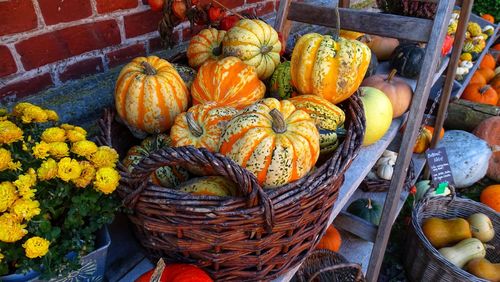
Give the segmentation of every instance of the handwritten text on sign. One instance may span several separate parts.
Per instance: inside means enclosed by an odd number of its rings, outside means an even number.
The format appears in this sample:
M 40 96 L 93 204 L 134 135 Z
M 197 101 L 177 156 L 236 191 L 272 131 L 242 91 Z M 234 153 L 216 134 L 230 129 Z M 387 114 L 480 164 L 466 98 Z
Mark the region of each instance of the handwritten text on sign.
M 430 149 L 426 151 L 426 156 L 428 163 L 432 179 L 433 184 L 438 185 L 439 183 L 446 182 L 451 185 L 454 185 L 453 177 L 449 163 L 445 148 L 437 148 L 435 149 Z

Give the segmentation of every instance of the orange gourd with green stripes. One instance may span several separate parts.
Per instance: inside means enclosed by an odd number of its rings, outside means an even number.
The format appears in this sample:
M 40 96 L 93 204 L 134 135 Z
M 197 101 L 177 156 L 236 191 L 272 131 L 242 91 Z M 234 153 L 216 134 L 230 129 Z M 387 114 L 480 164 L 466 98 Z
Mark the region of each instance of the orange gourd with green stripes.
M 280 101 L 274 98 L 266 98 L 248 107 L 229 121 L 221 140 L 220 152 L 251 172 L 257 177 L 259 183 L 266 188 L 274 188 L 301 178 L 307 174 L 314 166 L 318 158 L 320 149 L 319 144 L 319 134 L 314 121 L 305 111 L 297 110 L 291 102 L 286 100 Z
M 303 36 L 299 39 L 292 53 L 291 66 L 291 78 L 293 86 L 297 89 L 300 94 L 312 94 L 320 96 L 336 104 L 346 99 L 352 95 L 360 85 L 368 68 L 371 57 L 371 51 L 366 45 L 356 40 L 351 40 L 340 37 L 336 40 L 331 36 L 314 33 L 310 33 Z
M 218 61 L 210 61 L 201 66 L 191 87 L 191 93 L 194 105 L 202 103 L 214 102 L 221 106 L 228 106 L 238 108 L 242 108 L 251 104 L 263 98 L 266 90 L 264 83 L 260 81 L 254 68 L 245 64 L 239 59 L 235 57 L 227 57 Z
M 205 62 L 209 60 L 217 60 L 221 58 L 222 54 L 222 41 L 227 31 L 219 30 L 212 28 L 208 28 L 201 31 L 190 40 L 189 45 L 187 51 L 188 62 L 191 67 L 196 68 L 200 66 Z
M 171 129 L 170 135 L 174 146 L 187 146 L 191 145 L 199 148 L 203 147 L 213 152 L 217 152 L 219 148 L 220 138 L 226 126 L 228 120 L 230 120 L 238 111 L 231 107 L 215 107 L 216 103 L 209 103 L 207 104 L 201 104 L 191 107 L 187 112 L 179 114 L 176 118 L 174 124 Z
M 138 57 L 124 67 L 119 74 L 115 89 L 115 102 L 117 113 L 126 124 L 131 127 L 147 133 L 158 133 L 166 131 L 173 125 L 175 117 L 180 113 L 187 110 L 189 99 L 189 93 L 185 84 L 174 67 L 167 61 L 154 56 L 148 57 Z

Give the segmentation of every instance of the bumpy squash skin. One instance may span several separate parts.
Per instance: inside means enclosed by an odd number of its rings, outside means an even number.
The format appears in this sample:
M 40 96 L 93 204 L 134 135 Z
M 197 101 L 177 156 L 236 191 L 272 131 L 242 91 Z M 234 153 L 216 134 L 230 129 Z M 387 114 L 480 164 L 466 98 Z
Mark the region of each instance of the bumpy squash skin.
M 219 60 L 222 56 L 222 41 L 227 31 L 219 30 L 212 28 L 208 28 L 200 31 L 197 35 L 193 36 L 189 43 L 187 51 L 188 62 L 191 67 L 196 68 L 200 67 L 204 63 L 209 60 Z
M 294 90 L 292 84 L 291 85 L 290 61 L 285 61 L 277 66 L 274 72 L 270 78 L 268 85 L 269 85 L 268 90 L 270 94 L 270 97 L 278 99 L 287 99 L 291 97 Z
M 427 219 L 423 221 L 422 229 L 424 234 L 431 244 L 436 248 L 440 248 L 449 246 L 458 242 L 472 237 L 469 224 L 466 219 L 460 218 L 447 219 L 443 219 L 432 217 Z
M 338 127 L 343 125 L 345 120 L 345 114 L 343 110 L 338 107 L 327 100 L 319 96 L 313 95 L 300 95 L 289 99 L 294 105 L 298 109 L 302 110 L 306 112 L 314 119 L 316 123 L 320 128 L 335 131 Z
M 173 63 L 174 68 L 175 68 L 189 90 L 196 76 L 196 70 L 195 70 L 190 67 L 179 64 Z
M 263 82 L 259 80 L 253 67 L 247 65 L 235 57 L 227 57 L 218 61 L 210 61 L 201 66 L 191 88 L 191 93 L 193 100 L 193 105 L 214 102 L 221 106 L 225 106 L 234 107 L 238 109 L 248 106 L 263 98 L 265 94 L 266 88 Z
M 223 40 L 223 52 L 224 56 L 233 56 L 237 57 L 247 64 L 255 68 L 259 78 L 263 80 L 271 76 L 277 66 L 280 62 L 280 53 L 282 46 L 277 33 L 271 26 L 261 20 L 253 19 L 242 19 L 227 32 Z
M 181 191 L 193 194 L 193 195 L 216 196 L 238 196 L 239 192 L 236 183 L 224 177 L 220 176 L 208 176 L 204 177 L 200 177 L 191 179 L 181 184 L 178 188 Z
M 350 213 L 370 222 L 373 224 L 378 226 L 380 222 L 382 211 L 382 207 L 376 202 L 370 199 L 359 199 L 350 204 L 347 210 Z
M 462 268 L 469 261 L 473 259 L 480 258 L 484 258 L 486 254 L 486 251 L 481 241 L 475 238 L 470 238 L 461 241 L 457 244 L 451 247 L 442 248 L 438 250 L 441 254 L 444 257 L 450 262 L 458 267 Z
M 170 129 L 176 116 L 187 109 L 189 101 L 189 94 L 188 89 L 176 70 L 170 63 L 155 56 L 141 57 L 136 58 L 122 69 L 118 77 L 115 89 L 115 103 L 117 112 L 120 118 L 130 127 L 137 130 L 149 133 L 160 133 Z M 157 74 L 149 74 L 145 65 L 147 63 Z
M 302 94 L 312 94 L 320 96 L 335 104 L 345 100 L 353 94 L 362 82 L 369 65 L 371 57 L 371 51 L 366 45 L 356 40 L 350 40 L 340 37 L 335 41 L 331 36 L 314 33 L 310 33 L 303 36 L 299 39 L 292 53 L 291 66 L 292 85 Z
M 472 260 L 467 263 L 466 270 L 470 273 L 480 278 L 494 282 L 500 282 L 500 263 L 492 263 L 484 258 L 477 258 Z
M 266 98 L 245 109 L 241 113 L 230 120 L 221 139 L 220 153 L 224 154 L 249 171 L 256 175 L 258 182 L 266 188 L 274 188 L 296 180 L 306 175 L 314 166 L 319 156 L 319 134 L 313 119 L 304 111 L 296 109 L 291 102 L 285 100 L 281 101 L 273 98 Z M 271 113 L 275 109 L 281 113 L 285 126 L 284 131 L 276 130 L 277 120 Z
M 177 116 L 174 124 L 171 129 L 170 135 L 174 146 L 188 146 L 190 145 L 199 148 L 203 147 L 213 152 L 217 152 L 219 148 L 220 138 L 225 129 L 227 122 L 239 112 L 231 107 L 216 107 L 216 103 L 209 103 L 196 105 L 190 108 L 187 113 L 182 113 Z M 187 119 L 188 114 L 201 130 L 201 132 L 197 132 L 191 128 Z

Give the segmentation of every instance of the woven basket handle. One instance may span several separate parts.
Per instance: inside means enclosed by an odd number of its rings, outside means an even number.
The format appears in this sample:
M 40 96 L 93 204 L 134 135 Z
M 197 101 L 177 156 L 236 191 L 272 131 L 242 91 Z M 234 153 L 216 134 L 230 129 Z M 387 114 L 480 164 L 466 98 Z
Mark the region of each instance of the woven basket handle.
M 436 191 L 436 188 L 429 188 L 424 194 L 421 200 L 420 201 L 425 204 L 426 203 L 433 197 L 428 196 L 433 192 Z M 450 202 L 449 200 L 448 205 L 455 201 L 456 197 L 456 191 L 454 186 L 452 185 L 448 185 L 448 187 L 450 190 L 450 195 L 444 196 L 442 197 L 451 197 Z
M 319 276 L 320 274 L 325 272 L 334 271 L 338 269 L 347 268 L 356 268 L 357 270 L 357 274 L 355 278 L 355 281 L 364 281 L 363 273 L 360 265 L 355 263 L 340 263 L 342 264 L 337 264 L 332 266 L 326 267 L 316 272 L 309 278 L 308 282 L 313 282 L 315 278 Z
M 186 147 L 165 147 L 154 152 L 140 161 L 135 167 L 130 175 L 125 175 L 125 181 L 135 188 L 130 194 L 125 197 L 124 204 L 129 207 L 134 207 L 139 199 L 142 192 L 148 185 L 148 180 L 151 174 L 157 169 L 164 166 L 179 166 L 189 170 L 191 168 L 203 168 L 203 175 L 211 175 L 224 176 L 236 183 L 238 188 L 244 197 L 247 198 L 247 208 L 255 207 L 259 205 L 263 206 L 266 223 L 269 231 L 274 224 L 274 212 L 271 200 L 258 183 L 255 176 L 250 172 L 236 164 L 235 162 L 219 153 L 213 153 L 204 148 L 196 148 L 191 145 Z

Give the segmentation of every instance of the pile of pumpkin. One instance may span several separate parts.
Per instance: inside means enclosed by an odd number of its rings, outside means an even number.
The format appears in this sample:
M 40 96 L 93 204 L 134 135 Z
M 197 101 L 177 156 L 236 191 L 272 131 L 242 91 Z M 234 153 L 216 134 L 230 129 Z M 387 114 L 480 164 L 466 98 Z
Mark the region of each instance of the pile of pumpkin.
M 491 221 L 487 215 L 480 213 L 470 215 L 467 219 L 461 218 L 444 219 L 433 217 L 424 220 L 422 228 L 424 234 L 433 247 L 439 250 L 440 255 L 459 268 L 463 268 L 477 277 L 496 282 L 500 281 L 500 263 L 492 263 L 485 258 L 486 254 L 486 248 L 484 244 L 492 240 L 495 235 L 495 230 Z
M 492 54 L 487 53 L 483 58 L 477 71 L 473 75 L 461 98 L 467 100 L 478 103 L 496 106 L 500 106 L 500 55 L 496 60 Z

